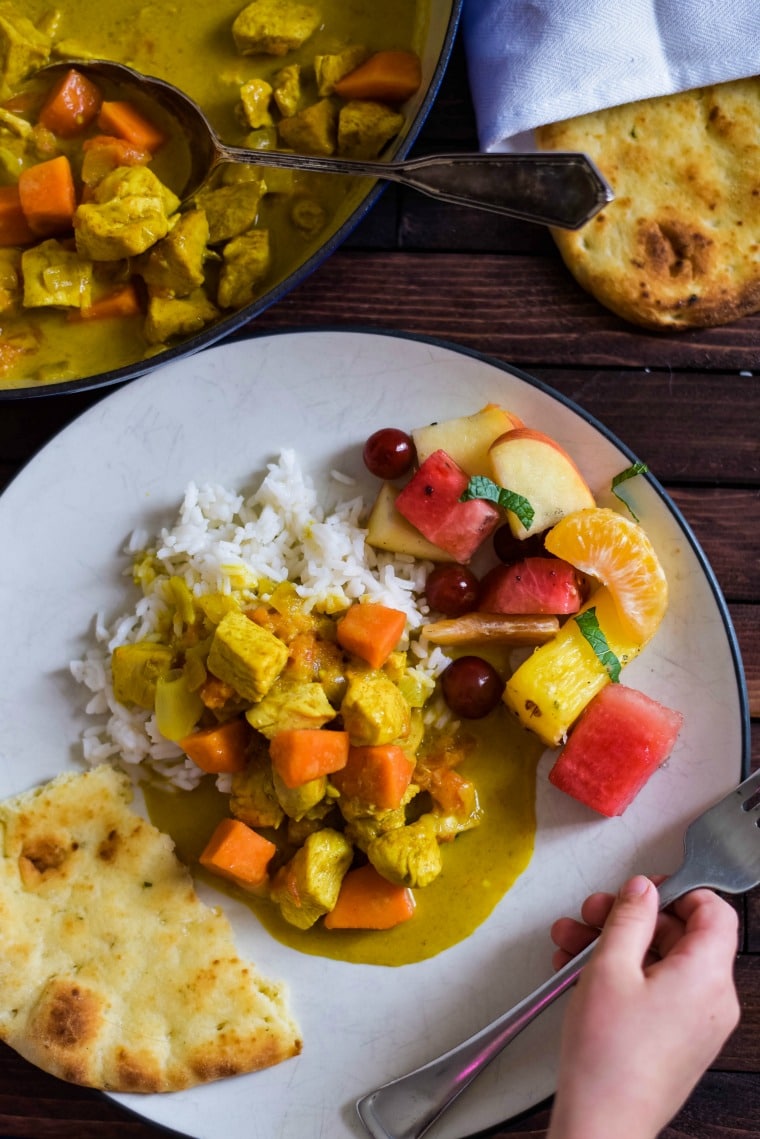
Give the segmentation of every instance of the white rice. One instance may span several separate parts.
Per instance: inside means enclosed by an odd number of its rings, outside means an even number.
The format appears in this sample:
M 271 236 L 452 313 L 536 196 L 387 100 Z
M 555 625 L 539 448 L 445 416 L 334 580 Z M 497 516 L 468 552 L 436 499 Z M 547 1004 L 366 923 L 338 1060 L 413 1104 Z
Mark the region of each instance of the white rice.
M 427 645 L 418 632 L 427 615 L 423 586 L 431 565 L 408 557 L 380 552 L 367 545 L 363 520 L 366 505 L 354 492 L 354 481 L 337 471 L 330 472 L 333 486 L 325 504 L 320 504 L 313 482 L 302 471 L 294 451 L 286 450 L 272 463 L 259 487 L 247 495 L 216 485 L 188 485 L 174 524 L 153 537 L 144 531 L 134 531 L 126 546 L 130 573 L 149 557 L 157 575 L 142 585 L 142 593 L 131 610 L 107 623 L 101 614 L 95 619 L 94 644 L 81 659 L 70 663 L 73 676 L 93 693 L 85 708 L 94 722 L 83 731 L 83 758 L 92 765 L 109 762 L 141 777 L 151 774 L 187 790 L 197 784 L 203 773 L 176 746 L 159 735 L 152 712 L 120 705 L 113 696 L 110 656 L 116 646 L 157 637 L 173 608 L 167 586 L 171 577 L 180 577 L 195 596 L 211 592 L 252 594 L 262 582 L 293 582 L 307 609 L 336 614 L 364 595 L 407 613 L 407 644 L 416 669 L 431 677 L 439 676 L 450 660 L 440 648 Z M 428 719 L 441 717 L 441 706 L 430 708 Z

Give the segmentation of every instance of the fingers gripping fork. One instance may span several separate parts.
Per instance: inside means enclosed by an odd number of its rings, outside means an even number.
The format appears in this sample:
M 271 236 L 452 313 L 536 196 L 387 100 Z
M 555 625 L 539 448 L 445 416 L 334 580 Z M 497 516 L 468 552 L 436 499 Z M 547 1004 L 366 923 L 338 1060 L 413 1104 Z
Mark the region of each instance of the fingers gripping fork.
M 426 1065 L 375 1090 L 357 1101 L 357 1112 L 372 1139 L 419 1139 L 485 1068 L 523 1029 L 575 982 L 594 950 L 593 943 L 521 1002 L 473 1036 Z M 659 886 L 660 909 L 692 889 L 707 886 L 731 894 L 742 893 L 760 883 L 760 770 L 690 824 L 684 838 L 684 857 L 680 868 Z

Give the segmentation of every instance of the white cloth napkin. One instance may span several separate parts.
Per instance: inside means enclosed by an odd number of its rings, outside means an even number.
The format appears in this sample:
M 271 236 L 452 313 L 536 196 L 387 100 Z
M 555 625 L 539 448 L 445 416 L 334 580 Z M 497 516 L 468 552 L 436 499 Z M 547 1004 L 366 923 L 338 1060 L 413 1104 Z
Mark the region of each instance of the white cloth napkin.
M 463 29 L 469 78 L 482 150 L 518 150 L 532 147 L 532 131 L 540 125 L 626 102 L 760 74 L 760 0 L 464 0 Z

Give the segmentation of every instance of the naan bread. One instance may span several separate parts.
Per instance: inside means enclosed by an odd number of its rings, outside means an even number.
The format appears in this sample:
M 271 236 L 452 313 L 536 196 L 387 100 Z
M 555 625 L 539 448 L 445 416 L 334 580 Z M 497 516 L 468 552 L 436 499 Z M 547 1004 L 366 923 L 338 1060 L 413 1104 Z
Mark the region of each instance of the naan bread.
M 580 231 L 556 231 L 554 235 L 565 262 L 580 284 L 611 310 L 630 321 L 654 329 L 683 329 L 727 323 L 760 308 L 760 78 L 751 78 L 616 107 L 540 128 L 535 137 L 541 149 L 585 151 L 596 163 L 615 191 L 616 199 Z
M 196 895 L 190 875 L 174 855 L 172 841 L 130 809 L 131 787 L 128 778 L 106 765 L 83 774 L 64 774 L 45 786 L 0 805 L 0 1038 L 37 1066 L 65 1080 L 110 1091 L 167 1092 L 265 1067 L 297 1054 L 302 1046 L 281 987 L 259 975 L 253 965 L 238 958 L 229 924 L 221 912 L 204 905 Z

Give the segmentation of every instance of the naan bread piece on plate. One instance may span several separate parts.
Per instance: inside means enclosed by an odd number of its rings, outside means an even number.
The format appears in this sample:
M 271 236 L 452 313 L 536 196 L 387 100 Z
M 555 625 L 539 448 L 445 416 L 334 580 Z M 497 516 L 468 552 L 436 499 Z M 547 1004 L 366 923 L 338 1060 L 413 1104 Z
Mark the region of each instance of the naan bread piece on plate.
M 581 285 L 607 307 L 631 322 L 656 330 L 676 330 L 725 324 L 760 308 L 760 78 L 755 77 L 615 107 L 542 127 L 535 134 L 539 149 L 587 152 L 611 184 L 616 199 L 579 231 L 553 231 L 565 263 Z
M 266 1067 L 296 1055 L 302 1046 L 282 986 L 259 975 L 254 966 L 237 956 L 230 925 L 221 911 L 206 906 L 196 895 L 189 872 L 175 857 L 172 841 L 131 809 L 132 788 L 128 777 L 105 765 L 84 773 L 63 774 L 46 785 L 0 804 L 0 1038 L 41 1069 L 67 1081 L 115 1092 L 168 1092 Z

